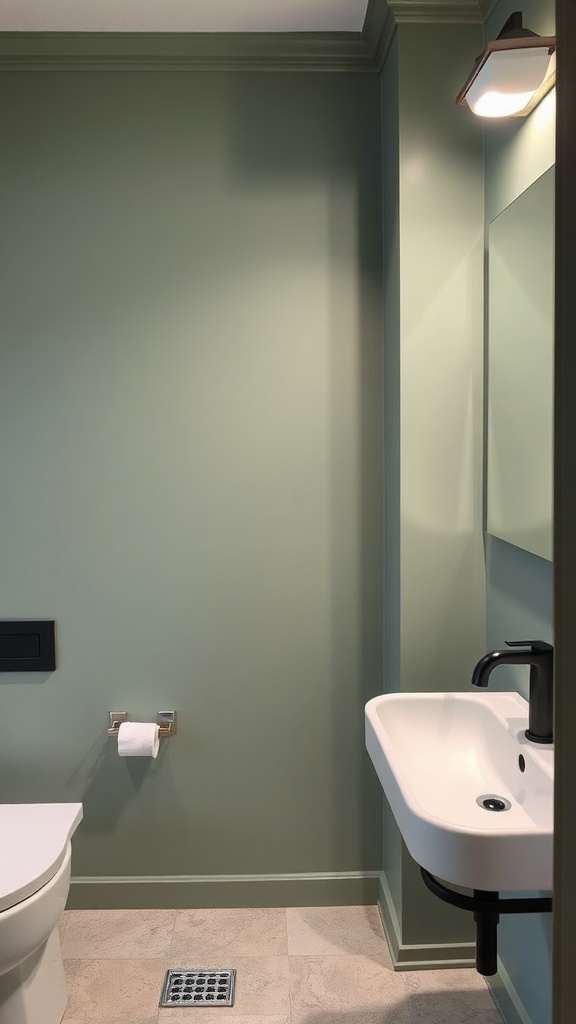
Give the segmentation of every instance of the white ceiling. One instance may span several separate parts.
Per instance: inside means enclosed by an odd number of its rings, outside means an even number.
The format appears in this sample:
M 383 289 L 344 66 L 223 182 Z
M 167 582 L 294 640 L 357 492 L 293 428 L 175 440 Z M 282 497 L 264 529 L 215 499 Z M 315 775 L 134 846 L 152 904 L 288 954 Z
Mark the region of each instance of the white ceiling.
M 208 32 L 361 31 L 368 0 L 23 0 L 5 0 L 0 9 L 0 31 L 49 31 Z

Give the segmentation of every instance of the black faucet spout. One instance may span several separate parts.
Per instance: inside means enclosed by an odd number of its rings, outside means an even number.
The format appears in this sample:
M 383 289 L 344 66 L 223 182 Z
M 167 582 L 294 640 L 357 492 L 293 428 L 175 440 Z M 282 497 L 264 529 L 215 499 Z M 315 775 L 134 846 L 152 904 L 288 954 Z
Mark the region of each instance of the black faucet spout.
M 472 685 L 486 688 L 491 671 L 500 664 L 525 664 L 530 666 L 529 727 L 526 733 L 527 738 L 536 743 L 553 743 L 553 646 L 542 641 L 512 641 L 506 643 L 513 650 L 497 650 L 487 653 L 475 666 L 472 677 Z
M 501 664 L 527 664 L 526 656 L 528 652 L 521 653 L 503 650 L 495 650 L 485 655 L 477 664 L 474 669 L 471 681 L 473 685 L 480 687 L 487 687 L 489 677 L 494 668 Z

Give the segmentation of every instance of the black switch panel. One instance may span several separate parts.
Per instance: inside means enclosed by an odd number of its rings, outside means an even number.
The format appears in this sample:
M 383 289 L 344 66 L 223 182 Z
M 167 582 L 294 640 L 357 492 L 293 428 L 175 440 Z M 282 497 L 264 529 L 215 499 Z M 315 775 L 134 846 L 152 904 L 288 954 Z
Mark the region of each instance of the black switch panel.
M 56 668 L 55 651 L 55 622 L 48 620 L 1 620 L 0 625 L 0 672 L 19 672 L 52 671 Z

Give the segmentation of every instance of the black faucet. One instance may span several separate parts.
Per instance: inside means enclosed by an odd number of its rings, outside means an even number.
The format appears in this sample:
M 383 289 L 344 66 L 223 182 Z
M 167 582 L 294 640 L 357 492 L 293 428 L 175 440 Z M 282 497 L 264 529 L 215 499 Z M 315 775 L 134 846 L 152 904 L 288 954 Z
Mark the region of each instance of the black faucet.
M 485 655 L 478 663 L 474 669 L 471 682 L 474 686 L 487 687 L 490 673 L 498 664 L 530 664 L 529 727 L 525 734 L 529 740 L 538 743 L 553 743 L 553 646 L 542 641 L 506 641 L 507 645 L 512 648 L 526 648 L 522 650 L 495 650 Z

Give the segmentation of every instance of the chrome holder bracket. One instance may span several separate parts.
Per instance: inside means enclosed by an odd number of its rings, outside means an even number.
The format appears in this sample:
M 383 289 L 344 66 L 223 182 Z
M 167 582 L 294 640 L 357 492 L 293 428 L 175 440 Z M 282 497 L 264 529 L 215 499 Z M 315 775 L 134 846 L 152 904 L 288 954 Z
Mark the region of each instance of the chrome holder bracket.
M 117 737 L 119 729 L 121 723 L 128 721 L 128 714 L 124 711 L 119 712 L 109 712 L 109 722 L 108 735 Z
M 159 738 L 167 738 L 176 735 L 177 711 L 162 711 L 157 713 L 157 723 L 159 727 Z M 109 720 L 108 735 L 114 737 L 118 736 L 119 729 L 121 724 L 128 721 L 128 713 L 124 711 L 118 712 L 111 711 L 109 714 Z
M 159 726 L 159 734 L 160 738 L 165 738 L 173 736 L 176 734 L 176 729 L 177 715 L 176 711 L 159 711 L 157 714 L 157 722 Z

